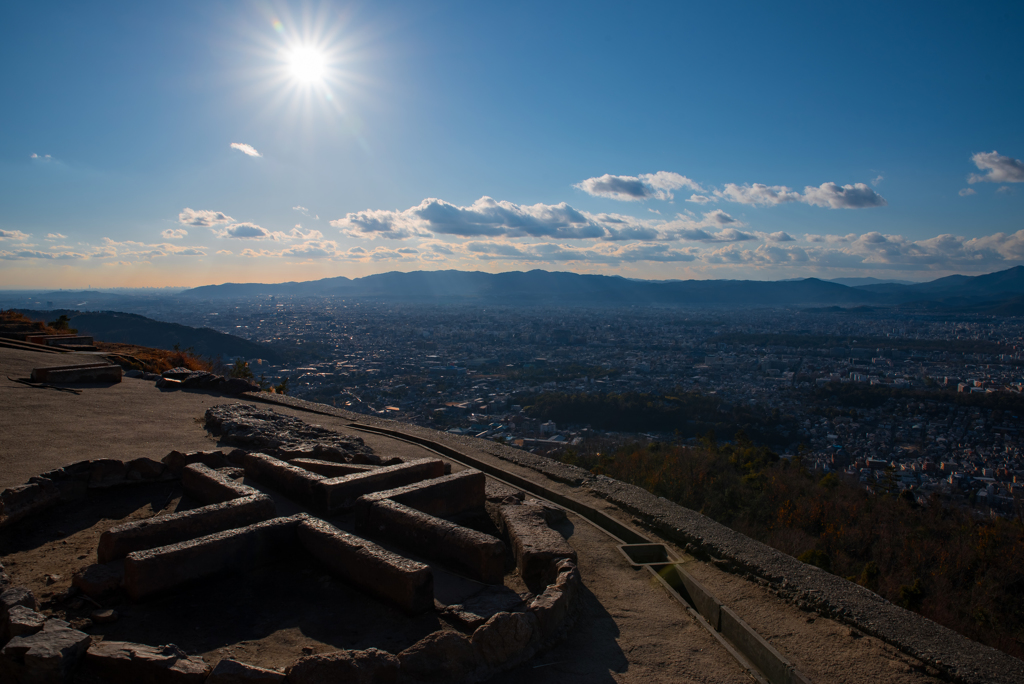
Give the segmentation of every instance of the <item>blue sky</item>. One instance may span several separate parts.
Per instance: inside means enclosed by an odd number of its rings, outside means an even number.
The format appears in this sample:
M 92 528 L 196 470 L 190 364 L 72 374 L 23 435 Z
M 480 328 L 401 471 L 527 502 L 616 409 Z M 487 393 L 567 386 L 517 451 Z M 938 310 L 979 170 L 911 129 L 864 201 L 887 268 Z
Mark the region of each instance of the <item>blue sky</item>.
M 383 2 L 366 3 L 181 2 L 169 3 L 26 3 L 6 11 L 0 147 L 0 287 L 165 286 L 240 281 L 276 281 L 440 268 L 499 271 L 537 268 L 655 278 L 877 277 L 928 280 L 951 273 L 984 273 L 1024 263 L 1024 42 L 1024 5 L 1013 3 L 587 3 Z

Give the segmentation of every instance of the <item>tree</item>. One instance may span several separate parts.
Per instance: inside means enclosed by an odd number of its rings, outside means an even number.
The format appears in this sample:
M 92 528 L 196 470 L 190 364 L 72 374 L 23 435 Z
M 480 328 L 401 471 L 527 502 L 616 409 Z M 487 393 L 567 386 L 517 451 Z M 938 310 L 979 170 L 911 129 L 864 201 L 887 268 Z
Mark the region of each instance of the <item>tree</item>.
M 237 359 L 229 374 L 231 378 L 252 379 L 254 375 L 248 365 L 248 363 L 240 359 Z

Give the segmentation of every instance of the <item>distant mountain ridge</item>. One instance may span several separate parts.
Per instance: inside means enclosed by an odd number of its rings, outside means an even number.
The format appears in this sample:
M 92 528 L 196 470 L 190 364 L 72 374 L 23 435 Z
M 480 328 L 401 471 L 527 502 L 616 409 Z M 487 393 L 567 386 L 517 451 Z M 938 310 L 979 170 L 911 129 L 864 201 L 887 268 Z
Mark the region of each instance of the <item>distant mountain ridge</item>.
M 196 353 L 210 358 L 225 357 L 263 358 L 275 363 L 281 360 L 280 352 L 268 346 L 207 328 L 196 328 L 179 324 L 154 320 L 137 314 L 107 311 L 101 312 L 82 312 L 71 310 L 44 311 L 20 309 L 19 312 L 35 320 L 52 320 L 63 314 L 69 316 L 71 328 L 78 329 L 79 333 L 92 336 L 98 341 L 129 344 L 169 350 L 178 345 L 182 349 L 192 348 Z
M 515 305 L 560 304 L 600 306 L 645 305 L 709 306 L 798 306 L 802 305 L 895 306 L 933 304 L 940 308 L 992 308 L 1024 295 L 1024 265 L 980 276 L 954 275 L 923 283 L 875 282 L 854 285 L 811 278 L 785 281 L 695 280 L 644 281 L 620 277 L 537 270 L 525 272 L 486 273 L 450 270 L 440 271 L 389 272 L 352 279 L 342 276 L 313 281 L 270 284 L 256 283 L 229 283 L 199 287 L 180 293 L 180 297 L 201 300 L 217 300 L 273 295 L 310 296 L 337 296 L 380 300 L 479 303 Z

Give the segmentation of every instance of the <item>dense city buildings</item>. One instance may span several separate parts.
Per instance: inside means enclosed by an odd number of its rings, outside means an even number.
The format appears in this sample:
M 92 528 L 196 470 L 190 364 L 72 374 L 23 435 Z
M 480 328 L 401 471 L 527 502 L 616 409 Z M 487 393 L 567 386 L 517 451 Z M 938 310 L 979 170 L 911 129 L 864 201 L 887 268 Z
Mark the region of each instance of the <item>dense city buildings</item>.
M 870 490 L 908 490 L 923 502 L 933 494 L 997 514 L 1012 515 L 1024 489 L 1024 468 L 1019 445 L 1024 403 L 1019 403 L 1024 327 L 1017 319 L 975 315 L 897 315 L 891 310 L 792 309 L 568 308 L 425 306 L 339 299 L 268 296 L 242 300 L 199 303 L 173 312 L 177 322 L 212 328 L 290 351 L 291 363 L 274 365 L 259 358 L 247 359 L 256 377 L 273 386 L 285 381 L 292 395 L 345 408 L 492 439 L 554 456 L 596 440 L 680 440 L 695 443 L 708 425 L 715 425 L 717 440 L 731 440 L 737 425 L 785 458 L 799 458 L 804 466 L 857 480 Z M 589 414 L 578 420 L 554 420 L 542 410 L 586 396 L 589 402 L 626 395 L 653 402 L 648 421 L 641 419 L 630 429 Z M 666 422 L 656 416 L 675 400 L 687 405 Z M 696 404 L 705 407 L 700 416 L 688 414 Z

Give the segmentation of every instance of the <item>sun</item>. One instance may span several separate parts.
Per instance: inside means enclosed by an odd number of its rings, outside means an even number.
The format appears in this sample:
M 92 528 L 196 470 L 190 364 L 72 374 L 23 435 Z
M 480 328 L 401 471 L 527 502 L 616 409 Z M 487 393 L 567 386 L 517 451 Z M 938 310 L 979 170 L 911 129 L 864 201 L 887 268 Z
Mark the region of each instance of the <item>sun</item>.
M 300 83 L 312 85 L 322 83 L 325 79 L 327 71 L 327 57 L 323 50 L 311 45 L 297 45 L 286 53 L 286 59 L 290 75 Z

